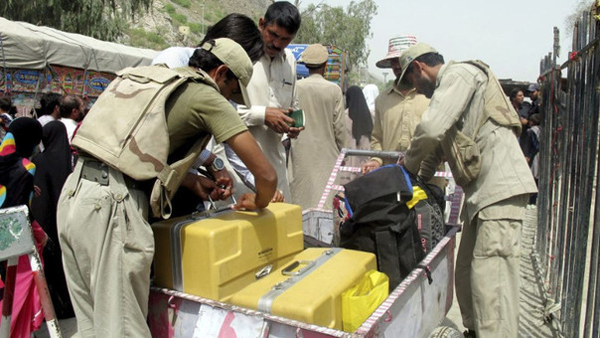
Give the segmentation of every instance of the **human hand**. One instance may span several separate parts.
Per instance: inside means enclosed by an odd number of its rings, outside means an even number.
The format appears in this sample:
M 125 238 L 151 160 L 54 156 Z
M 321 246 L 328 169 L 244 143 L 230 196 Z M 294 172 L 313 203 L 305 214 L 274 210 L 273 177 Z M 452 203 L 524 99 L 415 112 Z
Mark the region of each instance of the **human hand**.
M 34 188 L 34 196 L 36 197 L 40 197 L 42 192 L 42 190 L 38 187 L 40 186 L 34 185 L 33 190 Z
M 365 174 L 377 169 L 381 167 L 381 166 L 378 162 L 374 160 L 370 160 L 362 165 L 362 174 Z
M 271 201 L 272 202 L 274 203 L 285 202 L 285 200 L 284 196 L 280 190 L 276 190 L 274 195 Z
M 290 128 L 290 125 L 294 123 L 293 119 L 287 115 L 293 110 L 289 109 L 285 109 L 272 107 L 267 107 L 265 111 L 265 123 L 269 128 L 278 133 L 282 134 L 288 132 Z
M 7 130 L 8 126 L 12 121 L 12 118 L 6 113 L 2 113 L 4 114 L 0 114 L 0 126 L 6 130 Z
M 188 172 L 183 180 L 181 185 L 189 189 L 202 199 L 207 201 L 209 196 L 210 196 L 212 200 L 221 200 L 227 198 L 222 196 L 226 193 L 225 189 L 218 187 L 216 183 L 212 180 L 203 176 L 197 175 Z
M 223 197 L 222 199 L 226 199 L 230 197 L 234 192 L 233 187 L 233 181 L 228 171 L 226 170 L 213 171 L 212 169 L 209 169 L 210 174 L 213 176 L 217 186 L 224 190 Z
M 258 207 L 255 200 L 256 198 L 256 194 L 252 193 L 245 193 L 242 197 L 238 199 L 236 204 L 232 206 L 233 211 L 234 210 L 253 210 L 258 209 Z
M 301 131 L 302 131 L 306 128 L 304 127 L 298 127 L 300 128 L 294 127 L 290 127 L 287 134 L 288 138 L 293 139 L 293 138 L 297 138 Z

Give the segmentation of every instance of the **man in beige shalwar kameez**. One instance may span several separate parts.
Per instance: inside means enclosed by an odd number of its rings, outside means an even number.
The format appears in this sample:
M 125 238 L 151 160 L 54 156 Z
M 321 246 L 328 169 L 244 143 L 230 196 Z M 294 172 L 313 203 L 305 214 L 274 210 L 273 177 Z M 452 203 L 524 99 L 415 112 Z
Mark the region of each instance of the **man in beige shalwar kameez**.
M 329 53 L 325 46 L 318 44 L 313 44 L 306 48 L 300 60 L 306 65 L 309 70 L 310 76 L 297 82 L 297 96 L 299 103 L 305 114 L 305 129 L 296 139 L 292 139 L 288 170 L 293 203 L 301 205 L 304 209 L 317 207 L 340 150 L 344 147 L 346 140 L 346 133 L 343 95 L 339 86 L 326 80 L 323 76 Z M 323 207 L 331 210 L 331 196 Z

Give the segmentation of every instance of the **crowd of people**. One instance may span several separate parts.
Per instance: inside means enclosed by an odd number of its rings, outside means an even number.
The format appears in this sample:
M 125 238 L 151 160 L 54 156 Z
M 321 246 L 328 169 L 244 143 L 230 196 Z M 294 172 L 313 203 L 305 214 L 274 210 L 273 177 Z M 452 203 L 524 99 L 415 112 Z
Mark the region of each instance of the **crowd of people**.
M 467 337 L 516 337 L 518 324 L 518 262 L 520 229 L 526 204 L 535 202 L 540 132 L 540 101 L 537 83 L 526 88 L 532 102 L 525 102 L 523 89 L 514 89 L 507 99 L 492 72 L 484 63 L 446 61 L 433 47 L 411 40 L 391 38 L 387 54 L 376 67 L 392 69 L 395 79 L 390 87 L 380 93 L 376 86 L 350 86 L 346 92 L 324 78 L 329 53 L 327 47 L 318 43 L 308 46 L 300 60 L 309 70 L 308 78 L 297 80 L 295 58 L 287 48 L 302 23 L 297 7 L 288 2 L 274 2 L 257 24 L 244 15 L 230 14 L 210 28 L 197 48 L 173 47 L 162 52 L 153 60 L 154 67 L 176 68 L 202 79 L 179 86 L 168 98 L 164 107 L 169 135 L 169 164 L 193 156 L 172 199 L 173 217 L 204 209 L 206 199 L 225 200 L 233 195 L 237 200 L 232 209 L 259 209 L 273 202 L 296 203 L 305 209 L 317 207 L 341 148 L 399 151 L 407 154 L 399 163 L 443 191 L 447 180 L 433 175 L 448 162 L 454 176 L 465 191 L 464 227 L 456 267 L 456 289 Z M 150 337 L 146 322 L 154 240 L 149 224 L 155 217 L 151 199 L 153 182 L 140 182 L 91 155 L 92 151 L 78 142 L 78 127 L 85 128 L 86 102 L 77 96 L 49 93 L 42 95 L 36 119 L 16 116 L 9 96 L 0 97 L 3 140 L 0 149 L 0 208 L 29 204 L 37 243 L 45 263 L 44 269 L 58 319 L 76 316 L 80 337 Z M 16 337 L 28 337 L 41 323 L 39 302 L 26 260 L 20 267 L 15 304 L 27 304 L 13 311 L 12 326 Z M 349 163 L 365 174 L 391 162 L 387 159 L 375 157 Z M 206 135 L 213 138 L 202 150 L 191 144 Z M 300 125 L 289 114 L 301 108 L 305 116 Z M 112 131 L 88 128 L 87 133 L 107 134 Z
M 525 158 L 531 169 L 532 174 L 537 184 L 539 177 L 539 159 L 538 155 L 540 148 L 541 123 L 542 117 L 540 107 L 541 102 L 539 89 L 537 83 L 532 83 L 527 87 L 526 92 L 521 88 L 515 88 L 510 92 L 509 97 L 512 105 L 518 114 L 522 124 L 522 130 L 519 138 L 519 142 Z M 529 204 L 532 208 L 536 205 L 537 197 L 537 193 L 531 195 Z M 525 100 L 526 96 L 530 98 L 530 102 Z
M 84 104 L 82 99 L 74 95 L 61 95 L 53 93 L 48 93 L 41 96 L 37 119 L 29 117 L 18 117 L 10 96 L 3 95 L 0 99 L 2 106 L 2 144 L 0 148 L 0 206 L 4 208 L 21 205 L 28 205 L 37 248 L 44 264 L 44 271 L 55 310 L 58 319 L 74 317 L 73 310 L 65 279 L 57 230 L 56 214 L 59 195 L 67 177 L 72 171 L 75 154 L 70 145 L 68 130 L 74 131 L 83 118 Z M 44 318 L 39 297 L 27 256 L 21 256 L 18 265 L 11 329 L 15 337 L 29 337 L 31 333 L 38 329 Z

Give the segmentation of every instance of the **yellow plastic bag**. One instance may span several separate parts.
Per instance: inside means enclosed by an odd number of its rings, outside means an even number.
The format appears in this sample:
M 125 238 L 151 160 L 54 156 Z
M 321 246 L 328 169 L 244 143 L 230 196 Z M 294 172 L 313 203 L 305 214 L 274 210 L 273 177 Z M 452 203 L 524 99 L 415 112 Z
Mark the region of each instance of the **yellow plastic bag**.
M 418 202 L 422 200 L 426 200 L 428 198 L 426 192 L 420 188 L 421 187 L 415 185 L 414 187 L 413 185 L 413 197 L 410 201 L 406 202 L 407 208 L 412 209 Z
M 349 332 L 354 332 L 388 296 L 389 292 L 389 280 L 387 275 L 376 270 L 369 270 L 358 284 L 349 289 L 342 294 L 342 312 L 343 330 Z

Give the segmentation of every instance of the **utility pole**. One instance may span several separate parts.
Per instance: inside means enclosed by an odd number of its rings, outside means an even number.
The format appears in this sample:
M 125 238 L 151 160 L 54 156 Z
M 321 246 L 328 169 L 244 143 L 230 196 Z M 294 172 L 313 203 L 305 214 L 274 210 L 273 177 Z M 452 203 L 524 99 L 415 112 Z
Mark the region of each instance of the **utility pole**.
M 387 84 L 387 79 L 386 81 L 388 74 L 388 72 L 383 72 L 382 74 L 384 78 L 384 84 Z
M 556 60 L 559 55 L 560 51 L 560 38 L 559 29 L 556 27 L 555 26 L 553 31 L 554 35 L 553 54 L 553 61 L 555 64 L 556 66 Z

